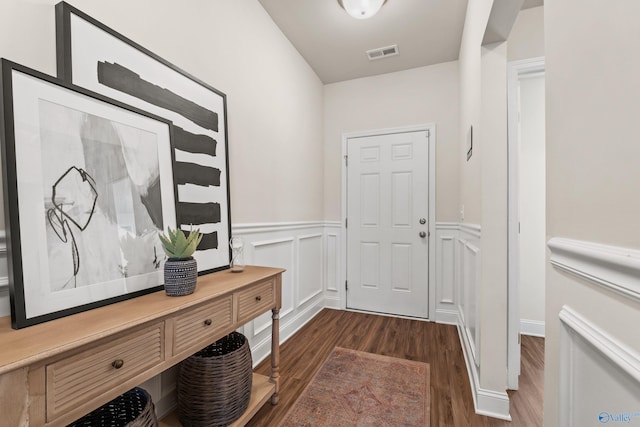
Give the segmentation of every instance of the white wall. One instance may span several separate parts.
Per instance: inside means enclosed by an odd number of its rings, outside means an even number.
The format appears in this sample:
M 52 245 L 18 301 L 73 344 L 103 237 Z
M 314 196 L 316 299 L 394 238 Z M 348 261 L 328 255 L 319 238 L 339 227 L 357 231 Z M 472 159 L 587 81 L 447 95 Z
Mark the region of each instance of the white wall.
M 519 12 L 508 39 L 507 57 L 509 61 L 512 61 L 544 56 L 544 7 L 540 6 L 523 10 Z
M 436 124 L 436 215 L 437 221 L 457 221 L 458 176 L 457 140 L 459 109 L 458 78 L 458 63 L 458 61 L 326 85 L 324 89 L 325 102 L 324 107 L 325 220 L 341 220 L 341 185 L 342 133 L 432 123 Z
M 231 204 L 233 222 L 297 220 L 321 220 L 323 215 L 322 83 L 304 60 L 280 31 L 257 0 L 237 0 L 232 2 L 221 0 L 187 0 L 179 2 L 146 0 L 97 2 L 89 0 L 70 0 L 71 4 L 197 77 L 226 93 L 228 102 Z M 50 74 L 55 74 L 55 41 L 54 0 L 25 1 L 17 0 L 3 0 L 0 6 L 0 55 Z
M 482 48 L 482 109 L 478 137 L 482 162 L 481 170 L 482 258 L 482 279 L 479 291 L 479 326 L 481 330 L 481 386 L 489 390 L 505 392 L 506 386 L 506 365 L 507 323 L 506 319 L 507 303 L 507 159 L 506 151 L 507 145 L 506 43 L 496 43 Z
M 461 281 L 466 288 L 461 290 L 460 302 L 468 300 L 464 295 L 475 294 L 476 309 L 469 312 L 475 314 L 475 319 L 465 318 L 461 329 L 474 327 L 473 337 L 462 335 L 464 348 L 476 348 L 478 366 L 469 361 L 469 350 L 466 354 L 476 412 L 502 418 L 509 419 L 509 401 L 506 393 L 507 303 L 507 216 L 507 201 L 506 68 L 507 50 L 506 43 L 497 43 L 485 46 L 481 45 L 494 0 L 470 0 L 468 6 L 460 52 L 460 73 L 461 117 L 459 139 L 459 156 L 461 160 L 460 203 L 464 206 L 465 216 L 463 226 L 477 227 L 482 233 L 475 245 L 481 250 L 479 273 L 479 279 L 475 282 Z M 470 160 L 466 161 L 467 137 L 470 126 L 473 126 L 473 155 Z
M 520 104 L 520 160 L 519 165 L 520 239 L 520 278 L 519 283 L 520 305 L 520 316 L 522 320 L 522 333 L 532 333 L 535 325 L 543 325 L 545 313 L 545 292 L 546 244 L 545 209 L 545 116 L 544 99 L 545 83 L 544 74 L 533 77 L 522 76 L 519 82 Z
M 638 184 L 640 180 L 638 130 L 640 87 L 640 27 L 636 19 L 640 14 L 640 3 L 635 0 L 604 2 L 597 0 L 545 0 L 545 15 L 547 166 L 547 238 L 573 238 L 581 243 L 571 245 L 569 271 L 574 270 L 578 277 L 552 265 L 547 266 L 545 372 L 545 403 L 544 414 L 546 426 L 566 425 L 559 421 L 560 412 L 574 411 L 579 420 L 588 415 L 593 425 L 597 425 L 598 412 L 622 410 L 620 402 L 630 405 L 628 411 L 638 412 L 640 397 L 630 390 L 637 390 L 639 375 L 640 334 L 637 327 L 640 323 L 640 241 Z M 584 329 L 588 337 L 595 326 L 605 336 L 624 345 L 623 357 L 635 376 L 607 367 L 609 381 L 603 384 L 585 384 L 577 382 L 578 377 L 591 377 L 588 365 L 582 365 L 565 352 L 580 333 L 567 332 L 559 318 L 563 306 L 569 307 L 587 320 L 591 326 Z M 610 349 L 604 346 L 591 347 L 579 353 L 599 354 Z M 603 359 L 610 362 L 620 355 L 620 351 L 611 351 Z M 555 250 L 552 260 L 567 252 Z M 560 366 L 562 360 L 574 368 L 570 370 Z M 637 291 L 621 292 L 620 285 Z M 627 379 L 635 383 L 635 388 L 629 388 Z M 568 402 L 572 392 L 576 393 L 574 401 Z M 601 396 L 596 405 L 591 398 Z M 594 242 L 610 247 L 594 246 Z
M 189 0 L 181 2 L 179 8 L 169 1 L 142 0 L 134 2 L 123 0 L 104 2 L 77 0 L 70 3 L 102 22 L 227 94 L 228 110 L 231 198 L 231 213 L 233 223 L 320 220 L 323 215 L 323 150 L 322 127 L 323 89 L 320 81 L 308 65 L 279 30 L 257 0 L 239 0 L 234 2 Z M 54 0 L 33 1 L 5 0 L 0 5 L 0 56 L 50 74 L 55 74 L 55 33 Z M 8 313 L 8 301 L 0 295 L 0 313 Z
M 481 192 L 480 188 L 481 158 L 480 153 L 481 147 L 477 134 L 480 121 L 481 101 L 481 43 L 489 17 L 493 0 L 469 0 L 459 55 L 460 103 L 460 127 L 458 136 L 460 167 L 460 208 L 464 207 L 464 218 L 457 216 L 460 221 L 475 224 L 481 224 Z M 470 126 L 474 126 L 474 143 L 473 156 L 467 161 L 467 144 Z

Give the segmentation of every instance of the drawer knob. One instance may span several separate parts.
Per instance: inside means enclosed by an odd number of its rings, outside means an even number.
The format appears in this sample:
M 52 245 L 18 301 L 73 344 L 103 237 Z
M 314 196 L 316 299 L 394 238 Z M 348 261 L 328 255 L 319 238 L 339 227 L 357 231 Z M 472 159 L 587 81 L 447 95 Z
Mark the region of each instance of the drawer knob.
M 117 359 L 112 362 L 112 366 L 116 369 L 120 369 L 124 364 L 124 361 L 121 359 Z
M 256 296 L 255 299 L 257 302 L 260 302 L 262 298 L 260 297 L 262 296 Z
M 212 319 L 207 319 L 204 321 L 204 325 L 209 326 L 212 324 Z

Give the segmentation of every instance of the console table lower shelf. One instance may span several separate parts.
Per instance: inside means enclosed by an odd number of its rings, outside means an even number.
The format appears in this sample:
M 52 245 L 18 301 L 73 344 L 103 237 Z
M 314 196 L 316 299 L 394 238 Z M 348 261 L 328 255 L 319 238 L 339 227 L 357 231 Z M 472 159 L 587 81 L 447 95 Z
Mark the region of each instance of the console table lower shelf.
M 243 427 L 271 397 L 275 392 L 275 384 L 271 382 L 270 378 L 266 376 L 254 373 L 252 383 L 251 398 L 247 409 L 240 418 L 230 425 L 230 427 Z M 179 422 L 177 409 L 160 420 L 158 425 L 161 427 L 182 427 L 181 423 Z

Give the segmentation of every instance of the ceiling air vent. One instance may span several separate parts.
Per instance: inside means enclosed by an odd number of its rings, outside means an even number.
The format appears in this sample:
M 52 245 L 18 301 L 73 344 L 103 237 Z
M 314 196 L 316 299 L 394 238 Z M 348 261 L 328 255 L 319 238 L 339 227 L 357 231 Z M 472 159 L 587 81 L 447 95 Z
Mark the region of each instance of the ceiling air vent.
M 399 54 L 398 47 L 397 45 L 393 45 L 385 47 L 373 49 L 366 51 L 369 60 L 375 60 L 397 55 Z

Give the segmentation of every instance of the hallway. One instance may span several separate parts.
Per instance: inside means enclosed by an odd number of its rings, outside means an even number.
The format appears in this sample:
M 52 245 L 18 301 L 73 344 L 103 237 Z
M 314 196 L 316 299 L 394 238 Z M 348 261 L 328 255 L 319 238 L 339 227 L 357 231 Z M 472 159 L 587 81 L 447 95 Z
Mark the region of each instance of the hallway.
M 280 403 L 274 407 L 266 404 L 248 425 L 253 426 L 273 426 L 279 423 L 335 346 L 430 363 L 431 372 L 431 426 L 479 427 L 488 426 L 534 427 L 542 425 L 544 339 L 522 336 L 522 373 L 520 379 L 521 390 L 510 392 L 512 423 L 475 414 L 465 362 L 455 326 L 361 313 L 325 309 L 281 346 L 281 386 Z M 269 372 L 269 359 L 257 365 L 256 371 L 263 374 Z

